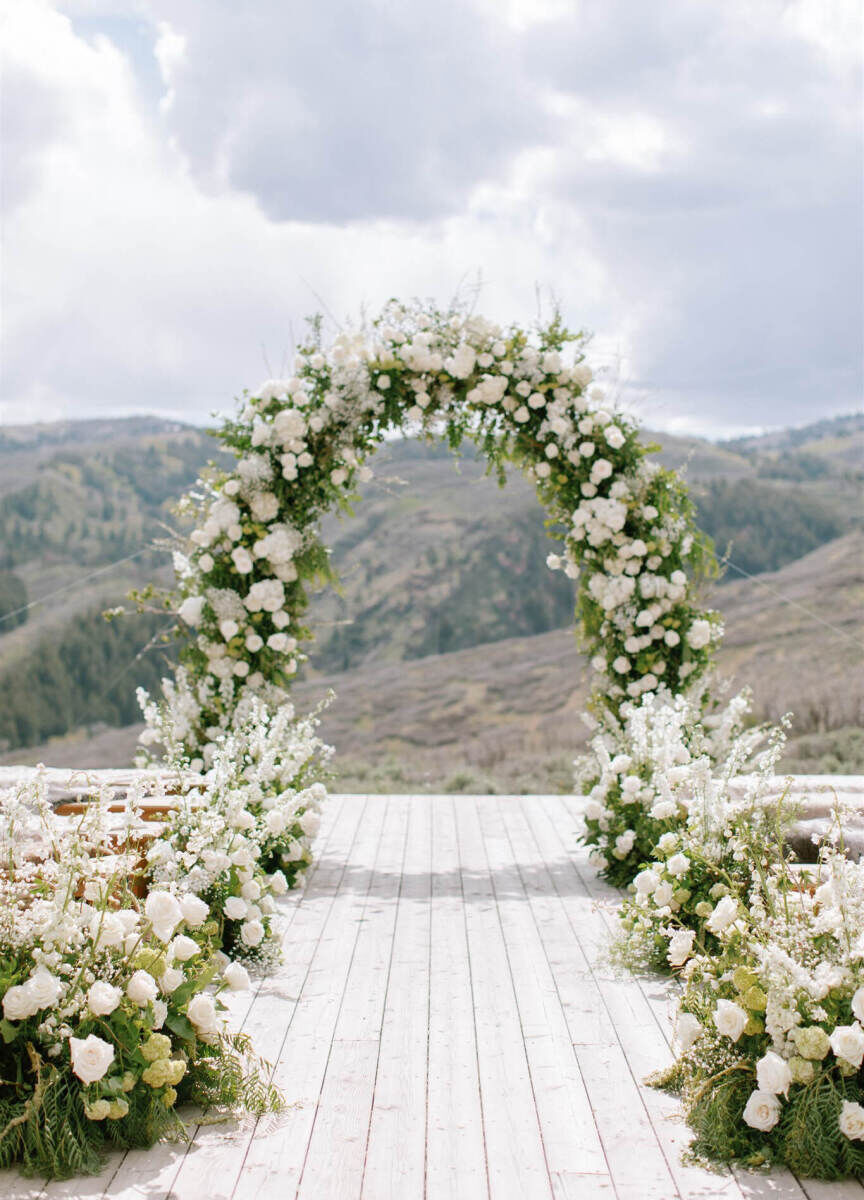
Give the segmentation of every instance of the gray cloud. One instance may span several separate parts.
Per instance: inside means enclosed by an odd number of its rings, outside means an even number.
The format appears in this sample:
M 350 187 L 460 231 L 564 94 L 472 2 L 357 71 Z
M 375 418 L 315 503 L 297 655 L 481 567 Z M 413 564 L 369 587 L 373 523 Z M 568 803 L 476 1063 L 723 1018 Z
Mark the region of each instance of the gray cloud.
M 550 125 L 535 88 L 521 68 L 518 43 L 501 25 L 460 0 L 441 0 L 436 5 L 391 3 L 286 5 L 278 0 L 261 0 L 253 6 L 186 0 L 170 0 L 153 8 L 187 39 L 187 54 L 171 77 L 177 95 L 167 120 L 201 179 L 251 191 L 272 219 L 326 222 L 380 218 L 432 219 L 460 210 L 473 184 L 500 174 L 516 150 L 543 140 Z
M 460 278 L 479 268 L 489 281 L 479 303 L 500 318 L 531 319 L 535 282 L 554 290 L 573 324 L 593 324 L 600 358 L 620 348 L 625 358 L 624 391 L 654 418 L 719 430 L 803 421 L 860 404 L 862 359 L 860 74 L 839 40 L 827 47 L 790 20 L 804 3 L 670 0 L 658 9 L 634 0 L 586 0 L 554 18 L 515 24 L 490 0 L 446 0 L 434 7 L 383 0 L 313 6 L 165 0 L 127 0 L 68 0 L 72 30 L 33 7 L 34 44 L 6 69 L 6 152 L 9 201 L 6 396 L 48 414 L 160 409 L 199 417 L 263 372 L 262 345 L 276 366 L 307 309 L 318 307 L 306 278 L 340 316 L 395 293 L 448 299 Z M 171 103 L 160 114 L 154 52 L 162 21 L 186 42 L 168 67 Z M 45 68 L 43 37 L 58 69 Z

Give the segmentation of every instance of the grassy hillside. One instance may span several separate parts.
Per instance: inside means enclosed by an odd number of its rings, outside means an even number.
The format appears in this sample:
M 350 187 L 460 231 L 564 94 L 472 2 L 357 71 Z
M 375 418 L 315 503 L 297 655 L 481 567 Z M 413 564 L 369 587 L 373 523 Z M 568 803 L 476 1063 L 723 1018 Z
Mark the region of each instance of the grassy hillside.
M 298 710 L 307 711 L 334 690 L 337 696 L 323 716 L 323 735 L 337 747 L 337 787 L 357 791 L 569 791 L 572 758 L 589 734 L 581 718 L 588 687 L 588 672 L 571 630 L 557 630 L 404 662 L 370 662 L 345 673 L 314 673 L 294 690 Z M 791 709 L 796 719 L 785 767 L 805 771 L 864 771 L 864 633 L 860 616 L 864 607 L 864 535 L 854 533 L 837 540 L 776 573 L 717 589 L 714 600 L 724 614 L 727 630 L 719 661 L 720 672 L 735 686 L 752 685 L 758 717 L 776 719 Z M 73 766 L 129 764 L 140 725 L 126 730 L 98 731 L 92 739 L 80 736 L 5 759 Z
M 138 657 L 153 631 L 134 619 L 109 633 L 97 615 L 102 608 L 120 603 L 131 585 L 171 574 L 168 556 L 147 548 L 172 520 L 171 506 L 215 450 L 205 432 L 151 417 L 4 428 L 0 436 L 0 615 L 53 592 L 46 603 L 0 624 L 0 744 L 12 749 L 79 726 L 129 721 L 128 698 L 138 683 L 150 685 L 162 667 L 152 656 Z M 481 657 L 503 641 L 570 628 L 573 605 L 572 584 L 543 565 L 550 546 L 532 489 L 517 475 L 500 490 L 468 446 L 460 459 L 441 446 L 401 441 L 386 445 L 375 459 L 376 478 L 364 488 L 355 519 L 329 520 L 325 531 L 343 587 L 314 598 L 312 622 L 318 633 L 308 676 L 413 662 L 481 647 Z M 864 422 L 845 418 L 800 431 L 724 445 L 663 435 L 660 459 L 687 472 L 703 521 L 722 551 L 731 544 L 732 561 L 749 573 L 776 569 L 846 533 L 853 526 L 855 488 L 859 488 Z M 824 465 L 799 479 L 807 454 Z M 81 663 L 99 664 L 105 658 L 104 671 L 83 671 Z M 109 686 L 110 671 L 122 673 L 123 685 Z

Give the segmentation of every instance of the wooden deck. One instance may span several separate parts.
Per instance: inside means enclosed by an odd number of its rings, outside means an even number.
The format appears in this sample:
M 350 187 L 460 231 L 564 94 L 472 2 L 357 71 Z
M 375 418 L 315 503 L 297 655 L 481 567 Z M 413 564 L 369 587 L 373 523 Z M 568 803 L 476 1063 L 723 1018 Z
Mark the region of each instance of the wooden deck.
M 11 1200 L 57 1197 L 175 1198 L 179 1200 L 482 1200 L 592 1200 L 597 1197 L 637 1200 L 776 1198 L 782 1200 L 864 1200 L 863 1185 L 798 1182 L 789 1174 L 709 1173 L 680 1161 L 689 1137 L 673 1099 L 641 1084 L 644 1077 L 670 1060 L 666 985 L 618 975 L 606 962 L 615 892 L 597 881 L 577 843 L 579 801 L 567 797 L 335 796 L 329 800 L 306 890 L 284 900 L 286 963 L 254 992 L 232 996 L 233 1019 L 253 1035 L 291 1106 L 285 1114 L 259 1122 L 203 1124 L 188 1146 L 172 1144 L 113 1157 L 101 1177 L 43 1186 L 0 1172 L 0 1195 Z

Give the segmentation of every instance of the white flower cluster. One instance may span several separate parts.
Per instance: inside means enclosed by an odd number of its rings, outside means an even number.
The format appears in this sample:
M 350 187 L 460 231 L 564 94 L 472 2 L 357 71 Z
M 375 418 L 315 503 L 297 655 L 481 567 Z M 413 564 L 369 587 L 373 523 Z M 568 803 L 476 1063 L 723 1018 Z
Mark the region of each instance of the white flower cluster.
M 311 843 L 320 822 L 320 808 L 327 791 L 311 778 L 326 750 L 314 734 L 314 719 L 297 722 L 288 703 L 274 712 L 261 699 L 246 697 L 235 710 L 235 731 L 219 739 L 208 771 L 186 782 L 185 791 L 160 836 L 148 847 L 147 858 L 153 880 L 182 894 L 205 897 L 223 923 L 223 944 L 241 957 L 265 961 L 276 953 L 272 921 L 278 896 L 300 877 L 311 859 Z M 171 714 L 160 713 L 161 730 Z
M 7 1057 L 22 1059 L 21 1077 L 32 1068 L 33 1054 L 78 1077 L 85 1114 L 90 1120 L 123 1119 L 132 1104 L 174 1106 L 176 1087 L 187 1070 L 188 1045 L 161 1030 L 183 1027 L 194 1037 L 218 1045 L 223 1025 L 219 1004 L 207 988 L 221 973 L 223 987 L 249 984 L 245 970 L 218 952 L 209 905 L 196 896 L 153 887 L 142 902 L 133 885 L 144 877 L 140 850 L 149 833 L 138 812 L 142 789 L 130 796 L 122 813 L 108 811 L 114 798 L 107 792 L 95 799 L 79 817 L 57 817 L 47 800 L 44 778 L 38 775 L 32 782 L 0 792 L 0 995 Z
M 864 1154 L 847 1147 L 864 1139 L 864 863 L 845 858 L 842 813 L 838 812 L 815 869 L 793 863 L 786 839 L 795 817 L 795 804 L 776 792 L 776 765 L 783 743 L 782 727 L 770 732 L 768 748 L 755 757 L 756 771 L 741 777 L 764 731 L 739 731 L 748 706 L 743 696 L 702 720 L 695 744 L 680 697 L 655 711 L 655 697 L 642 701 L 642 718 L 626 723 L 629 749 L 651 745 L 650 731 L 665 731 L 652 751 L 669 789 L 681 784 L 676 810 L 634 879 L 621 911 L 622 937 L 617 952 L 630 966 L 673 969 L 685 982 L 676 1028 L 680 1058 L 670 1072 L 701 1135 L 700 1148 L 722 1159 L 734 1152 L 742 1125 L 774 1140 L 753 1153 L 770 1153 L 803 1175 L 827 1171 L 833 1179 L 864 1163 Z M 632 803 L 624 785 L 632 770 L 630 755 L 613 756 L 605 744 L 596 752 L 603 765 L 603 787 L 611 782 L 615 810 L 608 814 L 589 808 L 590 821 L 608 823 Z M 718 1100 L 733 1071 L 753 1085 L 735 1104 Z M 708 1122 L 699 1105 L 711 1106 Z M 810 1129 L 806 1139 L 794 1130 Z
M 675 696 L 658 687 L 657 691 L 643 694 L 638 702 L 624 702 L 617 717 L 608 716 L 592 741 L 589 754 L 576 761 L 577 785 L 588 798 L 585 809 L 586 840 L 592 847 L 592 863 L 617 884 L 630 882 L 640 864 L 651 858 L 661 837 L 677 837 L 677 830 L 683 825 L 696 797 L 701 797 L 700 804 L 709 809 L 723 781 L 747 766 L 765 733 L 760 729 L 743 729 L 750 708 L 748 694 L 744 691 L 717 709 L 710 708 L 709 692 L 702 688 Z
M 780 861 L 737 900 L 727 895 L 714 910 L 714 930 L 725 943 L 716 954 L 695 956 L 685 969 L 686 985 L 679 1011 L 677 1034 L 683 1056 L 691 1058 L 700 1077 L 710 1080 L 734 1046 L 738 1062 L 752 1070 L 754 1087 L 740 1113 L 740 1120 L 758 1132 L 769 1134 L 781 1120 L 784 1104 L 813 1103 L 814 1088 L 825 1087 L 832 1098 L 836 1132 L 848 1141 L 864 1141 L 864 1089 L 861 1085 L 861 1069 L 864 1062 L 864 862 L 850 862 L 838 849 L 825 849 L 812 877 L 805 871 L 791 871 Z
M 342 331 L 328 348 L 317 339 L 299 351 L 293 378 L 267 381 L 245 400 L 237 418 L 225 424 L 221 440 L 236 454 L 236 469 L 209 481 L 186 505 L 198 522 L 188 544 L 174 555 L 181 592 L 175 608 L 189 638 L 177 684 L 166 686 L 166 700 L 178 711 L 174 729 L 189 758 L 209 764 L 217 738 L 230 728 L 235 706 L 251 695 L 278 707 L 302 656 L 298 646 L 309 635 L 300 622 L 306 602 L 304 584 L 327 565 L 317 529 L 321 516 L 347 489 L 371 475 L 364 461 L 392 428 L 416 421 L 422 432 L 474 437 L 498 465 L 514 460 L 536 484 L 540 498 L 564 532 L 564 554 L 549 556 L 549 566 L 580 577 L 580 608 L 605 691 L 612 700 L 637 697 L 663 683 L 673 691 L 702 672 L 721 630 L 716 614 L 700 613 L 689 598 L 689 578 L 709 555 L 694 526 L 684 488 L 673 474 L 648 464 L 631 421 L 611 408 L 580 355 L 578 343 L 555 321 L 531 335 L 518 328 L 505 329 L 478 316 L 393 303 L 368 331 Z M 577 343 L 572 361 L 564 361 L 569 342 Z M 153 705 L 144 714 L 153 723 Z

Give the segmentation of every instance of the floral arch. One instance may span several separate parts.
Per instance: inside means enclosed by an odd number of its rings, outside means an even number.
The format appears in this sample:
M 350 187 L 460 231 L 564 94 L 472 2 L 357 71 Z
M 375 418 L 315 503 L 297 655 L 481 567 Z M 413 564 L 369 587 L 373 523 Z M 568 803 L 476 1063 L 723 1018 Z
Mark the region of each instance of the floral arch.
M 217 436 L 237 460 L 233 471 L 210 472 L 183 504 L 197 524 L 188 543 L 174 553 L 179 591 L 166 601 L 175 610 L 185 643 L 176 680 L 164 686 L 176 749 L 206 766 L 240 703 L 255 696 L 269 706 L 283 703 L 312 632 L 304 622 L 308 585 L 329 575 L 328 553 L 317 532 L 322 515 L 333 506 L 346 507 L 356 483 L 372 476 L 367 460 L 388 433 L 400 429 L 445 438 L 454 449 L 467 437 L 477 444 L 502 482 L 511 463 L 531 479 L 562 547 L 547 563 L 579 580 L 576 617 L 596 674 L 595 705 L 615 713 L 622 701 L 662 687 L 674 695 L 704 672 L 722 630 L 717 613 L 702 611 L 696 598 L 697 582 L 715 566 L 709 541 L 695 527 L 692 504 L 678 475 L 650 461 L 633 422 L 609 405 L 584 359 L 585 335 L 568 332 L 558 317 L 532 330 L 501 327 L 479 316 L 392 301 L 367 329 L 341 333 L 325 347 L 319 319 L 296 357 L 294 377 L 269 381 L 244 398 L 236 417 L 225 421 Z

